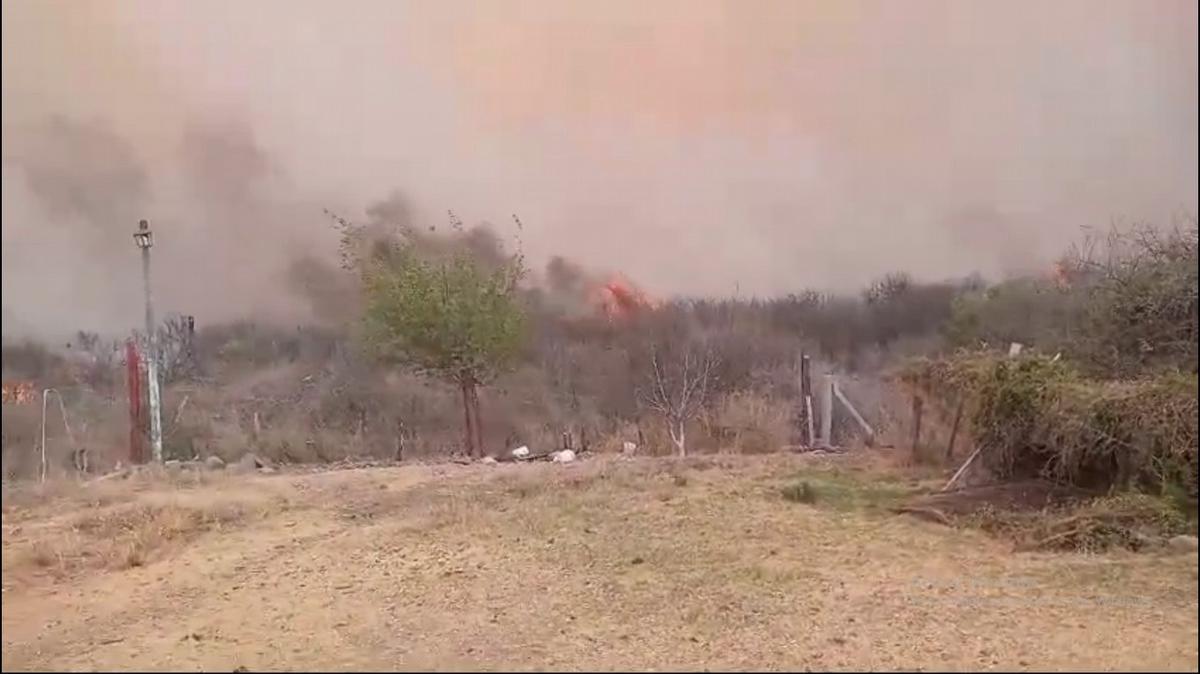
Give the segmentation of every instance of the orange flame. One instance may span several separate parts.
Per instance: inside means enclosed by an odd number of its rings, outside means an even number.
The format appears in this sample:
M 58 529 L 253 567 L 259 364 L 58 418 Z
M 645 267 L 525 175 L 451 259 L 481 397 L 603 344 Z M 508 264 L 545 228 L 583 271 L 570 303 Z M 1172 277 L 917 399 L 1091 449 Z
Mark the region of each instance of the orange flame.
M 4 404 L 26 404 L 34 402 L 35 396 L 35 391 L 32 381 L 15 381 L 3 382 L 2 388 Z
M 626 320 L 643 311 L 654 307 L 654 303 L 650 298 L 627 279 L 619 275 L 615 275 L 606 282 L 596 287 L 592 294 L 592 301 L 598 312 L 611 321 L 621 321 Z

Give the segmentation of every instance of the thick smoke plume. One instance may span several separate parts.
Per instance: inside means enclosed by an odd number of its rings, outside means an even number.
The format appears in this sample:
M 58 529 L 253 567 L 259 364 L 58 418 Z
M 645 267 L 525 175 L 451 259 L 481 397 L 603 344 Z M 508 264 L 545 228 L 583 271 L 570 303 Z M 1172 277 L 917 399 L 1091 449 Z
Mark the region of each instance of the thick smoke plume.
M 845 290 L 896 268 L 930 279 L 979 271 L 992 276 L 1046 267 L 1083 226 L 1104 227 L 1113 219 L 1167 222 L 1175 213 L 1197 211 L 1197 9 L 1193 1 L 952 2 L 550 2 L 208 2 L 14 0 L 3 4 L 3 333 L 64 334 L 80 327 L 120 333 L 140 323 L 140 270 L 130 234 L 139 218 L 149 218 L 157 231 L 155 282 L 159 306 L 211 321 L 248 316 L 300 321 L 341 306 L 334 291 L 317 310 L 293 292 L 298 280 L 321 288 L 322 265 L 333 264 L 337 240 L 321 208 L 357 214 L 398 187 L 408 196 L 406 219 L 439 223 L 450 208 L 470 224 L 521 213 L 525 253 L 538 269 L 558 253 L 586 267 L 619 271 L 645 284 L 650 295 L 773 294 L 813 287 Z

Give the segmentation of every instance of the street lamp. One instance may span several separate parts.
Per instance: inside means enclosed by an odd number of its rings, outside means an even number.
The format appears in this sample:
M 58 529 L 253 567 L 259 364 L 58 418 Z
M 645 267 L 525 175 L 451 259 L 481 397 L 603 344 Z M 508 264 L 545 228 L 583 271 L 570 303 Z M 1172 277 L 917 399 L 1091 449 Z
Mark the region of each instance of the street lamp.
M 153 457 L 156 462 L 162 462 L 162 435 L 161 412 L 156 335 L 152 302 L 150 268 L 150 250 L 153 245 L 153 236 L 147 221 L 143 219 L 139 223 L 138 228 L 133 235 L 136 245 L 141 251 L 145 298 L 145 324 L 148 352 L 146 356 L 150 415 L 150 435 Z
M 153 235 L 146 220 L 139 221 L 139 229 L 133 234 L 137 247 L 141 249 L 147 250 L 153 246 Z

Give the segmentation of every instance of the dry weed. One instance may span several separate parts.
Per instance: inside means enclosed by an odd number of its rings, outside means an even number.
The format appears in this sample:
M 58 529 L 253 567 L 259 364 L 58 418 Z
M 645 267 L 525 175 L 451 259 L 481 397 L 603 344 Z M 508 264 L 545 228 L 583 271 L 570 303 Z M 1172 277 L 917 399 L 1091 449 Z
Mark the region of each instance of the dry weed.
M 39 517 L 45 518 L 48 508 L 39 516 L 28 516 L 21 521 L 31 520 L 26 531 L 20 526 L 6 527 L 5 574 L 31 569 L 48 572 L 56 578 L 64 578 L 91 570 L 105 569 L 116 570 L 141 566 L 168 555 L 178 546 L 208 532 L 239 527 L 253 519 L 287 507 L 287 503 L 277 498 L 241 497 L 225 494 L 218 498 L 192 496 L 185 492 L 163 495 L 141 495 L 131 491 L 126 494 L 127 500 L 111 505 L 75 502 L 74 506 L 89 509 L 82 514 L 66 518 L 50 518 L 34 524 Z M 68 501 L 59 500 L 54 507 L 63 508 Z
M 748 391 L 740 391 L 723 396 L 706 419 L 709 432 L 719 441 L 721 449 L 732 449 L 740 453 L 755 454 L 775 451 L 787 444 L 793 432 L 795 410 L 793 405 Z

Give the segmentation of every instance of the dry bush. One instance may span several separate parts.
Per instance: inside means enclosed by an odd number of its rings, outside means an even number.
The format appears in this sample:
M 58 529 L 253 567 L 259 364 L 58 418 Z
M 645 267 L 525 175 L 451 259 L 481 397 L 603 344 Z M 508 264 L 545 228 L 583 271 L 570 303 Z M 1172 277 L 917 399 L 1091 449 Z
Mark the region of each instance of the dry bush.
M 2 363 L 4 379 L 30 379 L 42 382 L 55 382 L 64 378 L 60 376 L 65 365 L 64 357 L 52 351 L 46 344 L 27 339 L 19 342 L 5 342 L 2 347 Z
M 1195 519 L 1191 520 L 1169 500 L 1137 493 L 1127 493 L 1113 496 L 1091 499 L 1076 504 L 1035 511 L 1016 511 L 988 506 L 956 519 L 958 524 L 982 529 L 987 532 L 1013 541 L 1019 549 L 1097 553 L 1119 548 L 1136 551 L 1152 547 L 1171 536 L 1183 533 L 1195 533 Z
M 637 423 L 630 421 L 617 422 L 609 431 L 600 434 L 594 446 L 594 451 L 601 453 L 623 453 L 626 442 L 637 444 L 641 436 Z M 639 447 L 635 451 L 640 452 L 641 448 Z
M 970 427 L 975 445 L 985 447 L 980 460 L 1000 479 L 1043 476 L 1086 487 L 1128 486 L 1133 483 L 1162 490 L 1178 485 L 1194 498 L 1197 491 L 1197 376 L 1173 372 L 1126 381 L 1098 381 L 1086 378 L 1065 362 L 1034 355 L 1013 359 L 986 354 L 963 354 L 955 358 L 912 363 L 901 377 L 933 399 L 955 400 L 966 394 L 970 405 Z
M 268 501 L 202 502 L 137 500 L 100 508 L 73 518 L 64 526 L 38 530 L 30 539 L 17 537 L 11 554 L 6 549 L 5 572 L 19 571 L 23 566 L 43 569 L 58 577 L 70 576 L 92 569 L 122 569 L 141 566 L 170 553 L 171 549 L 206 532 L 240 526 L 249 519 L 262 515 L 277 506 Z
M 445 452 L 461 443 L 457 430 L 460 421 L 453 390 L 427 384 L 408 374 L 374 372 L 354 363 L 326 369 L 311 368 L 299 364 L 257 369 L 221 385 L 201 384 L 175 387 L 168 391 L 167 414 L 181 406 L 184 395 L 189 401 L 173 423 L 167 423 L 168 446 L 185 446 L 189 456 L 214 454 L 231 461 L 249 450 L 281 463 L 302 463 L 338 460 L 352 457 L 395 458 L 402 435 L 405 458 Z
M 1081 288 L 1061 286 L 1050 280 L 1034 278 L 1020 278 L 1007 281 L 963 295 L 956 299 L 952 316 L 945 325 L 944 332 L 950 344 L 957 347 L 976 348 L 983 346 L 1004 347 L 1014 341 L 1052 354 L 1060 352 L 1073 353 L 1084 329 L 1083 314 L 1087 295 Z
M 1197 368 L 1198 313 L 1198 237 L 1196 221 L 1192 221 L 1164 231 L 1144 226 L 1133 227 L 1127 231 L 1113 230 L 1103 242 L 1087 241 L 1065 263 L 1075 275 L 1087 277 L 1086 329 L 1080 341 L 1088 364 L 1108 371 L 1131 374 L 1151 368 L 1167 367 L 1195 373 Z
M 3 453 L 3 473 L 6 481 L 37 475 L 40 464 L 40 456 L 38 450 L 40 442 L 40 423 L 41 415 L 40 404 L 11 405 L 5 404 L 2 409 L 2 413 Z
M 704 422 L 708 434 L 716 440 L 722 449 L 729 449 L 741 453 L 762 453 L 776 451 L 788 444 L 794 434 L 795 414 L 794 405 L 775 400 L 749 391 L 743 391 L 723 395 L 706 415 Z
M 1165 368 L 1196 372 L 1198 322 L 1197 232 L 1195 220 L 1164 230 L 1143 226 L 1113 230 L 1105 237 L 1088 235 L 1059 262 L 1057 278 L 1019 278 L 962 295 L 954 302 L 954 311 L 944 330 L 953 345 L 974 348 L 987 345 L 1002 346 L 1014 341 L 1033 346 L 1044 353 L 1059 353 L 1092 375 L 1128 377 L 1146 371 Z
M 88 472 L 102 472 L 112 467 L 117 462 L 128 457 L 128 410 L 118 399 L 80 387 L 54 387 L 63 398 L 62 408 L 55 393 L 50 394 L 46 411 L 46 439 L 47 473 L 51 476 L 76 474 L 74 452 L 79 449 L 87 449 Z M 40 390 L 37 399 L 27 404 L 3 405 L 3 454 L 4 476 L 6 480 L 36 477 L 40 475 L 41 457 L 42 399 Z M 63 420 L 62 409 L 65 409 L 70 432 Z

